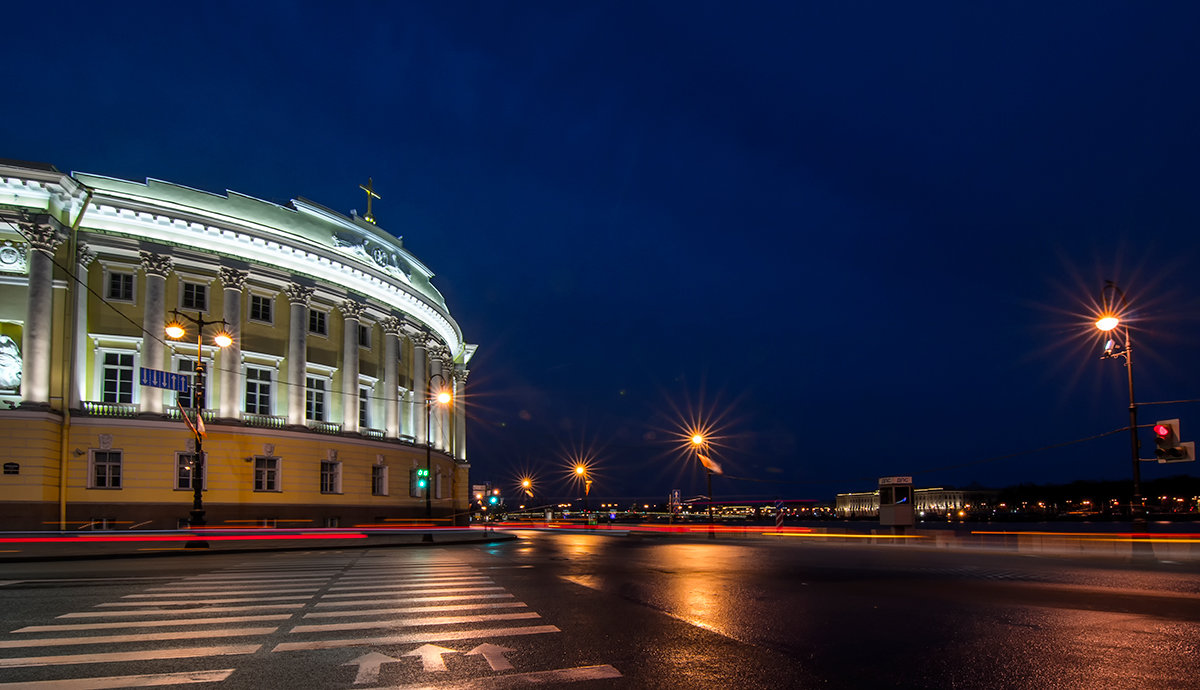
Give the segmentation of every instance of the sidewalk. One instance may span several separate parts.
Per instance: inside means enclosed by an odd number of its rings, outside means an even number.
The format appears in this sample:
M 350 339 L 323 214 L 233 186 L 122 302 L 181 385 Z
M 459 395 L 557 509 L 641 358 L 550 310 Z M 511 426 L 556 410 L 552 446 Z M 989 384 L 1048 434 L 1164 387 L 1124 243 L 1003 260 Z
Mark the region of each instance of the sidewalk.
M 431 528 L 379 529 L 321 529 L 291 530 L 285 529 L 213 530 L 200 533 L 165 531 L 143 532 L 104 531 L 64 533 L 60 532 L 0 533 L 0 563 L 15 562 L 178 555 L 186 556 L 201 553 L 224 553 L 327 549 L 440 546 L 513 540 L 514 535 L 480 527 L 462 528 Z

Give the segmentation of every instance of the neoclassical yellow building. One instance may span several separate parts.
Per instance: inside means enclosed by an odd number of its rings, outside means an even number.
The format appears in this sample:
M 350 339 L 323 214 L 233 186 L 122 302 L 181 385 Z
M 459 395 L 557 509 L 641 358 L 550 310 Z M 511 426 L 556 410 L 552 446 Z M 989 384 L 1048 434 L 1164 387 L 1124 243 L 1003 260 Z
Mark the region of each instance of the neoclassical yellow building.
M 369 217 L 346 216 L 301 198 L 282 206 L 232 192 L 222 196 L 158 180 L 135 182 L 88 174 L 64 174 L 50 165 L 0 160 L 0 465 L 0 529 L 173 529 L 186 526 L 197 479 L 210 527 L 396 525 L 433 518 L 441 524 L 465 524 L 469 503 L 465 386 L 474 345 L 466 344 L 427 268 Z M 193 470 L 197 440 L 182 416 L 198 408 L 204 421 L 202 472 Z M 188 332 L 178 341 L 166 337 L 164 327 L 177 317 Z M 428 496 L 412 483 L 429 462 Z M 232 344 L 222 349 L 212 342 L 218 330 L 232 335 Z M 449 404 L 435 401 L 441 391 L 453 393 Z M 204 374 L 196 374 L 198 350 Z

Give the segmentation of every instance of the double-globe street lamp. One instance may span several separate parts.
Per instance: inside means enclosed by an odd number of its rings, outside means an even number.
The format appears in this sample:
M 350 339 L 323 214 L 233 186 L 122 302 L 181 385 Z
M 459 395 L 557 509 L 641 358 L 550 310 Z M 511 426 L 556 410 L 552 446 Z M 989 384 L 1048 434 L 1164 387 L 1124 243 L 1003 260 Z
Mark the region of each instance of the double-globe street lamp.
M 195 424 L 187 420 L 186 413 L 180 405 L 181 412 L 193 432 L 195 443 L 190 480 L 193 490 L 193 505 L 189 521 L 190 528 L 194 529 L 203 528 L 206 523 L 202 497 L 204 470 L 204 461 L 202 440 L 203 432 L 202 418 L 205 392 L 205 368 L 203 360 L 203 339 L 204 329 L 209 326 L 220 325 L 221 329 L 213 335 L 213 342 L 218 348 L 223 349 L 231 345 L 233 340 L 228 331 L 228 324 L 224 319 L 216 320 L 208 320 L 200 316 L 191 316 L 178 310 L 172 310 L 173 320 L 166 325 L 165 330 L 167 337 L 173 340 L 181 340 L 187 333 L 183 320 L 195 325 L 197 332 L 197 350 L 191 399 Z M 205 544 L 196 544 L 198 548 Z
M 1130 505 L 1130 516 L 1135 525 L 1143 525 L 1145 521 L 1144 511 L 1140 510 L 1141 502 L 1139 444 L 1137 430 L 1137 405 L 1135 401 L 1132 362 L 1132 340 L 1129 326 L 1122 323 L 1121 316 L 1128 314 L 1128 305 L 1124 292 L 1111 281 L 1106 281 L 1101 293 L 1102 312 L 1095 324 L 1096 328 L 1108 335 L 1102 359 L 1117 358 L 1124 358 L 1127 373 L 1129 402 L 1129 422 L 1133 485 L 1133 493 Z
M 432 411 L 434 404 L 445 405 L 449 404 L 453 398 L 452 394 L 446 389 L 447 381 L 440 373 L 434 373 L 427 379 L 425 391 L 426 418 L 426 467 L 425 488 L 426 518 L 432 525 L 432 505 L 431 500 L 432 488 L 431 453 L 433 442 L 431 431 L 431 423 Z M 439 380 L 440 384 L 436 394 L 431 396 L 433 392 L 433 383 L 435 379 Z M 422 540 L 430 543 L 433 539 L 431 533 L 426 533 Z

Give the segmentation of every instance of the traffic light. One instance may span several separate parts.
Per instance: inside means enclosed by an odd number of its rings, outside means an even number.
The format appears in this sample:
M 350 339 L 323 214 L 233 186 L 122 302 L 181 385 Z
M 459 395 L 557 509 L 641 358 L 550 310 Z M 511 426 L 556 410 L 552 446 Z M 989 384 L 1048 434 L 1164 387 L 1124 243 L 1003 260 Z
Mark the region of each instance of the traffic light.
M 1159 463 L 1189 462 L 1195 459 L 1193 442 L 1181 443 L 1179 439 L 1179 433 L 1180 423 L 1178 419 L 1158 421 L 1153 427 L 1156 447 L 1155 454 Z
M 410 497 L 424 497 L 424 491 L 429 487 L 429 470 L 424 468 L 413 468 L 410 472 Z

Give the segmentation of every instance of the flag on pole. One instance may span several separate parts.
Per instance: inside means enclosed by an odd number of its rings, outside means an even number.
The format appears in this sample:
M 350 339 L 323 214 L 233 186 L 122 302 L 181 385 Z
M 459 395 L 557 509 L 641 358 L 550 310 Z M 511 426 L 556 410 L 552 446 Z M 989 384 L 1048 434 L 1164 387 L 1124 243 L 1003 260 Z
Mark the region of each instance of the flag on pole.
M 706 469 L 715 474 L 724 474 L 719 463 L 707 456 L 698 453 L 697 456 Z
M 197 418 L 198 426 L 193 423 L 187 412 L 182 406 L 181 402 L 177 399 L 177 405 L 183 419 L 191 431 L 198 437 L 204 437 L 206 434 L 201 414 L 197 414 Z
M 198 434 L 202 437 L 206 437 L 206 431 L 201 411 L 197 410 L 196 421 L 196 429 Z

